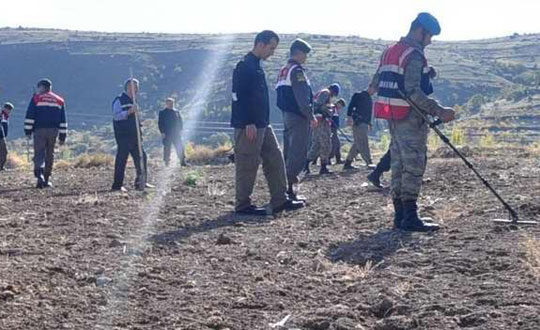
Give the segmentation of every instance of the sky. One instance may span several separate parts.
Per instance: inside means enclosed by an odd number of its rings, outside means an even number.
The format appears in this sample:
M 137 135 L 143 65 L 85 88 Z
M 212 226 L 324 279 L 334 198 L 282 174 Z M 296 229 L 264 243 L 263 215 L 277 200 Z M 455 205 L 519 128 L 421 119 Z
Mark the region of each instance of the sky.
M 374 1 L 348 0 L 311 1 L 305 0 L 267 0 L 263 1 L 243 0 L 154 0 L 148 1 L 132 0 L 0 0 L 0 26 L 52 28 L 93 31 L 116 32 L 197 33 L 231 33 L 254 32 L 266 29 L 272 29 L 279 33 L 310 33 L 340 35 L 352 35 L 375 39 L 393 40 L 406 33 L 411 22 L 419 12 L 428 11 L 438 18 L 442 27 L 442 33 L 438 40 L 464 40 L 496 37 L 510 35 L 514 33 L 540 33 L 540 0 L 385 0 Z

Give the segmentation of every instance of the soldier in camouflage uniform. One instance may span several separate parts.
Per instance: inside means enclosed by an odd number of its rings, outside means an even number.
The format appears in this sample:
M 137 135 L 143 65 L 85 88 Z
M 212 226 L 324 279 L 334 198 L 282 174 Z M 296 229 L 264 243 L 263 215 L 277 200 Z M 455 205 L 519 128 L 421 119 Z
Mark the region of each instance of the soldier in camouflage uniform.
M 315 98 L 314 114 L 317 119 L 318 123 L 313 131 L 312 144 L 308 154 L 305 169 L 307 173 L 310 173 L 309 164 L 320 156 L 321 166 L 319 174 L 329 174 L 331 173 L 327 167 L 329 164 L 329 160 L 332 149 L 331 133 L 332 117 L 335 110 L 335 106 L 332 102 L 332 98 L 338 96 L 340 91 L 340 87 L 339 84 L 335 83 L 318 92 Z
M 409 231 L 429 231 L 439 229 L 438 225 L 430 222 L 424 222 L 417 214 L 417 202 L 426 166 L 427 137 L 429 128 L 427 124 L 403 98 L 400 93 L 404 93 L 424 111 L 428 114 L 439 118 L 444 122 L 448 122 L 454 119 L 454 113 L 453 109 L 441 106 L 437 101 L 427 96 L 433 92 L 432 86 L 430 82 L 430 69 L 424 54 L 424 48 L 431 43 L 432 36 L 440 34 L 440 27 L 438 21 L 431 15 L 427 13 L 422 13 L 413 21 L 408 35 L 396 44 L 391 46 L 382 54 L 380 66 L 372 81 L 371 85 L 377 87 L 377 99 L 375 105 L 375 117 L 388 119 L 392 139 L 391 148 L 392 190 L 395 213 L 394 220 L 395 227 Z

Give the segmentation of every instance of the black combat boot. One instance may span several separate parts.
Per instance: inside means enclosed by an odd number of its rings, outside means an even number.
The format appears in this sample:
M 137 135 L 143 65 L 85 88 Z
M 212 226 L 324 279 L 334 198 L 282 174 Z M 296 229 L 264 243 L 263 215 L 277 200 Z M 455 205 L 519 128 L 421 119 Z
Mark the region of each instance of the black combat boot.
M 402 201 L 404 215 L 401 224 L 401 229 L 407 231 L 426 232 L 439 230 L 440 226 L 434 223 L 425 222 L 418 216 L 417 209 L 417 205 L 416 201 Z
M 346 160 L 344 165 L 343 170 L 357 170 L 358 168 L 352 165 L 352 161 Z
M 394 211 L 394 229 L 400 229 L 404 214 L 403 209 L 403 205 L 401 199 L 395 198 L 393 199 Z
M 310 162 L 312 161 L 308 160 L 307 160 L 304 167 L 304 171 L 306 174 L 310 174 L 311 173 L 310 170 Z
M 368 181 L 372 183 L 375 187 L 382 188 L 382 186 L 380 182 L 380 178 L 382 174 L 378 169 L 377 167 L 374 171 L 367 176 Z
M 332 172 L 327 168 L 327 164 L 326 163 L 322 163 L 321 166 L 319 174 L 321 175 L 332 174 Z

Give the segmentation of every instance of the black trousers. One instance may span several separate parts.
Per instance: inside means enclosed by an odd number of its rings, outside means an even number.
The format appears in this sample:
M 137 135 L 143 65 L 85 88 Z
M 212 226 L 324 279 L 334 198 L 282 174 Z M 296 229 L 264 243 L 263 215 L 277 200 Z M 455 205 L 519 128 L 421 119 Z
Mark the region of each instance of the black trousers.
M 385 154 L 379 161 L 379 162 L 376 167 L 375 171 L 376 171 L 379 173 L 390 171 L 391 167 L 391 159 L 390 148 Z
M 115 160 L 114 181 L 112 188 L 114 189 L 118 189 L 123 186 L 127 161 L 130 154 L 136 169 L 136 176 L 135 185 L 138 186 L 146 184 L 147 168 L 147 156 L 143 148 L 142 163 L 143 168 L 141 165 L 141 158 L 139 152 L 137 137 L 135 134 L 128 134 L 121 132 L 115 132 L 115 137 L 117 145 L 117 152 Z
M 174 146 L 175 151 L 178 158 L 181 164 L 185 163 L 184 162 L 184 147 L 183 145 L 181 136 L 166 136 L 163 140 L 163 159 L 166 164 L 168 164 L 170 160 L 170 158 L 172 146 Z

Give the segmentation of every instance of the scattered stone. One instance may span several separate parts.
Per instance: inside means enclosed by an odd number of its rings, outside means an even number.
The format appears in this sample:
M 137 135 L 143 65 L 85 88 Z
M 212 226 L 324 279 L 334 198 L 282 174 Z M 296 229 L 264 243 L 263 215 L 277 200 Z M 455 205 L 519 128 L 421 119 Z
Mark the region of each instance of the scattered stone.
M 233 243 L 232 239 L 224 235 L 226 234 L 222 233 L 221 233 L 218 238 L 216 244 L 219 245 L 229 245 Z
M 334 328 L 337 330 L 353 330 L 358 329 L 356 323 L 356 322 L 349 318 L 344 317 L 340 317 L 342 318 L 337 319 L 335 323 L 334 324 Z
M 105 276 L 98 276 L 96 280 L 96 285 L 99 287 L 103 287 L 111 283 L 112 281 L 112 279 Z
M 394 306 L 394 302 L 390 299 L 388 297 L 384 297 L 378 304 L 372 306 L 371 311 L 377 318 L 382 318 L 390 316 L 392 312 Z
M 485 317 L 484 313 L 479 312 L 475 312 L 459 317 L 458 316 L 457 323 L 460 327 L 473 327 L 478 326 L 486 322 L 487 322 L 487 318 Z
M 394 316 L 380 320 L 376 323 L 375 330 L 408 330 L 416 328 L 418 325 L 416 321 L 407 317 L 403 316 Z
M 110 249 L 111 248 L 119 247 L 124 245 L 126 244 L 122 242 L 117 239 L 113 239 L 109 245 Z

